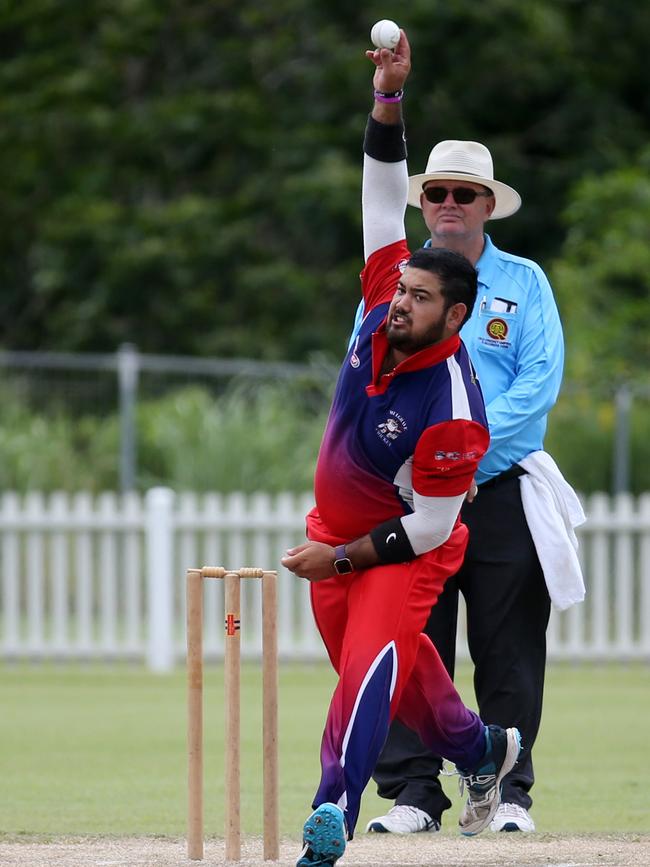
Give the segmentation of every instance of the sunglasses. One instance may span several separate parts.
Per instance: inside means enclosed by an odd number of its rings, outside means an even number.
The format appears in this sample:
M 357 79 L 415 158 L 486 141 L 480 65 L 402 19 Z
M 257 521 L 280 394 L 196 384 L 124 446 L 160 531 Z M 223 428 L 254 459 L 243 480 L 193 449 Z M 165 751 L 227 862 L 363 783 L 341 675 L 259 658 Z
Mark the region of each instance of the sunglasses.
M 430 203 L 440 204 L 445 201 L 449 192 L 451 192 L 455 204 L 466 205 L 473 203 L 477 196 L 488 197 L 493 195 L 492 190 L 482 192 L 466 187 L 457 187 L 451 190 L 442 186 L 430 186 L 423 189 L 423 194 Z

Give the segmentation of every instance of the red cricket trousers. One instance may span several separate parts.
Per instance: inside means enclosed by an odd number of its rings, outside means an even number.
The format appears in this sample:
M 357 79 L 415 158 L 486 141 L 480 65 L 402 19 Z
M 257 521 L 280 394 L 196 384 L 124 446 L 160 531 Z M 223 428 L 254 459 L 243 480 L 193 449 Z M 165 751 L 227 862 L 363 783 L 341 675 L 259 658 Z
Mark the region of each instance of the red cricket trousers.
M 311 584 L 311 597 L 315 620 L 339 679 L 329 707 L 321 748 L 322 777 L 313 806 L 329 801 L 343 807 L 351 837 L 358 817 L 361 797 L 383 746 L 391 720 L 397 715 L 403 723 L 416 731 L 429 748 L 460 766 L 471 767 L 479 761 L 485 750 L 484 726 L 478 716 L 463 704 L 430 639 L 421 632 L 446 579 L 459 570 L 467 543 L 467 528 L 458 523 L 446 544 L 408 563 L 377 566 Z

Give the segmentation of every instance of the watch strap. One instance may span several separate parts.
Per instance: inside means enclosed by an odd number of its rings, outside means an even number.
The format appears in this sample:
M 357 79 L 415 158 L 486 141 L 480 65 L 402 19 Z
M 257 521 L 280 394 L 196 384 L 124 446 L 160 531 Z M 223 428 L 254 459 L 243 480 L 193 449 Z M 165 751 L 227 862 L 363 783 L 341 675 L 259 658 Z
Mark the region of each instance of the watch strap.
M 354 570 L 354 568 L 351 561 L 347 555 L 345 544 L 335 547 L 334 566 L 335 572 L 340 575 L 348 574 Z

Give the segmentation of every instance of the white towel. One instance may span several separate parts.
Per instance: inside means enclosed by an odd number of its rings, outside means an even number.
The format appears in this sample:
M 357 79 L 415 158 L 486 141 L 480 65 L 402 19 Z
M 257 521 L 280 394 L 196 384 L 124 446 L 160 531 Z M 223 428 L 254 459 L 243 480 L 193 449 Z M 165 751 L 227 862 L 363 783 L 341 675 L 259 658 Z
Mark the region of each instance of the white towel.
M 583 508 L 575 492 L 565 479 L 551 456 L 543 451 L 536 451 L 517 463 L 527 472 L 519 478 L 524 512 L 540 562 L 553 606 L 561 611 L 584 599 L 585 587 L 581 568 L 577 553 L 578 543 L 574 528 L 585 522 L 586 518 Z

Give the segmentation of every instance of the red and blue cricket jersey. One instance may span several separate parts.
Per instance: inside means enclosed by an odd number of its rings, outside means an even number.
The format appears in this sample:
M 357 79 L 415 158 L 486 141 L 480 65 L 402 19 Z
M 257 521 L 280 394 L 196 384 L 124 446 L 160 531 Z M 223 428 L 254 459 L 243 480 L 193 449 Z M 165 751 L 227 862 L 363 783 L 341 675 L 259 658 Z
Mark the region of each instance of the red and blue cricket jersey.
M 308 537 L 335 545 L 358 538 L 386 520 L 412 512 L 413 490 L 426 497 L 455 496 L 467 492 L 479 461 L 488 446 L 487 424 L 481 391 L 463 342 L 455 335 L 416 353 L 376 381 L 388 345 L 383 324 L 403 267 L 410 254 L 404 240 L 374 252 L 361 275 L 367 314 L 341 369 L 319 455 L 315 478 L 316 507 L 308 517 Z
M 465 348 L 457 335 L 412 355 L 387 374 L 378 377 L 388 346 L 383 323 L 409 252 L 403 240 L 373 252 L 361 275 L 367 314 L 342 366 L 319 455 L 315 481 L 316 506 L 307 517 L 308 538 L 337 545 L 356 539 L 386 520 L 412 512 L 414 492 L 425 497 L 452 497 L 466 493 L 489 441 L 481 391 Z M 322 776 L 313 807 L 329 800 L 344 808 L 350 837 L 358 819 L 361 797 L 385 741 L 391 719 L 396 716 L 416 731 L 431 750 L 465 767 L 472 767 L 485 752 L 484 726 L 477 715 L 464 706 L 432 643 L 421 631 L 447 577 L 453 575 L 461 565 L 467 541 L 467 529 L 458 521 L 446 542 L 406 563 L 381 565 L 310 584 L 315 619 L 339 678 L 329 709 L 321 747 Z

